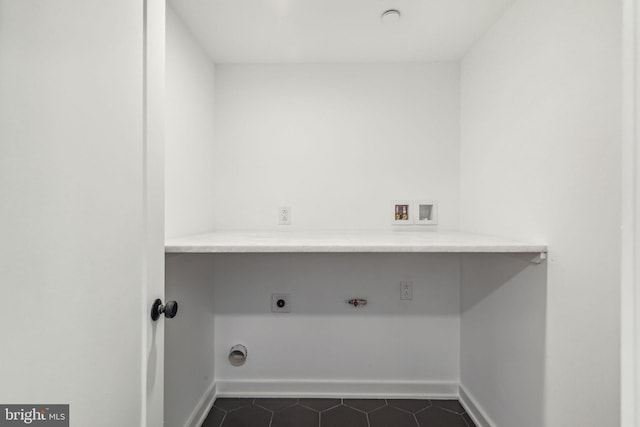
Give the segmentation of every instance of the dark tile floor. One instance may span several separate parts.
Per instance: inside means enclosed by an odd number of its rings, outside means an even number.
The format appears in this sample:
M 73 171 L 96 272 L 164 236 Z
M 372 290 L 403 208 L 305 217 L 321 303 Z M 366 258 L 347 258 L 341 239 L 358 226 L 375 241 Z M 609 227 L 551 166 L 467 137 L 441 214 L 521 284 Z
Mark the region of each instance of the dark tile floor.
M 202 427 L 476 427 L 458 400 L 361 399 L 315 399 L 275 398 L 267 399 L 221 398 L 216 400 Z

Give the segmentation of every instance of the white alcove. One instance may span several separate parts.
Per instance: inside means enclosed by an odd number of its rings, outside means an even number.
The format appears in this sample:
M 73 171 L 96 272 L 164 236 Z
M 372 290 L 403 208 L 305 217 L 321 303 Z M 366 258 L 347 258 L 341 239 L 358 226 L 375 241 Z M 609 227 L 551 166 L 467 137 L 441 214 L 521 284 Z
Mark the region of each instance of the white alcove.
M 620 174 L 620 4 L 600 0 L 440 2 L 288 1 L 251 2 L 171 0 L 167 12 L 166 247 L 166 297 L 180 302 L 180 315 L 167 324 L 165 418 L 167 426 L 197 426 L 217 396 L 261 396 L 458 397 L 479 426 L 514 426 L 615 425 L 618 415 L 618 271 Z M 417 215 L 432 201 L 437 224 L 394 227 L 389 214 L 393 201 L 405 201 Z M 228 364 L 228 350 L 237 343 L 248 347 L 247 363 L 237 367 Z M 271 313 L 271 294 L 290 295 L 291 313 Z M 397 23 L 382 23 L 379 15 L 392 6 L 403 13 Z M 413 300 L 400 301 L 399 283 L 413 281 Z M 278 208 L 291 207 L 291 225 L 278 225 Z M 351 297 L 367 297 L 368 306 L 355 309 L 344 302 Z

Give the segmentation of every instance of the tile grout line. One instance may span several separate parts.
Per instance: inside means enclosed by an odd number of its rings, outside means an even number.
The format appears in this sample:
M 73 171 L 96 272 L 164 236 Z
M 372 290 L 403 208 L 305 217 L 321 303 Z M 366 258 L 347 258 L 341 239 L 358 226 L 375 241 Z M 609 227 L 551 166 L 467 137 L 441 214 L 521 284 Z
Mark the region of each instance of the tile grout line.
M 397 407 L 392 405 L 390 405 L 388 406 L 392 408 L 408 414 L 410 415 L 414 415 L 414 412 L 406 409 Z M 416 412 L 416 413 L 424 410 L 428 408 L 423 408 Z
M 456 412 L 453 410 L 441 407 L 437 405 L 433 405 L 437 407 L 439 407 L 438 408 L 448 412 L 454 414 L 461 416 L 466 412 L 463 411 L 462 413 Z
M 468 421 L 467 423 L 467 419 L 466 419 L 463 417 L 462 416 L 463 420 L 467 426 L 468 427 L 476 427 L 474 422 L 473 421 L 470 416 L 465 412 L 465 414 L 467 414 L 467 418 L 469 419 L 472 424 L 470 426 Z

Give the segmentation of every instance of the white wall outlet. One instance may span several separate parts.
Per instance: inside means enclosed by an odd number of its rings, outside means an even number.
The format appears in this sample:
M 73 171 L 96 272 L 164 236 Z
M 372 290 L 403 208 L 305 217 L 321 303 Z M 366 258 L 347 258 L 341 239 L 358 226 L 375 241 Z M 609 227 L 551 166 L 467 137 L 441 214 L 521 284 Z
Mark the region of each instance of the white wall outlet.
M 403 300 L 412 300 L 413 298 L 413 282 L 411 281 L 404 281 L 400 282 L 400 299 Z
M 290 305 L 290 298 L 288 294 L 272 294 L 271 299 L 271 311 L 275 313 L 290 313 L 291 310 Z
M 278 214 L 278 224 L 281 225 L 290 225 L 291 223 L 291 207 L 279 207 Z

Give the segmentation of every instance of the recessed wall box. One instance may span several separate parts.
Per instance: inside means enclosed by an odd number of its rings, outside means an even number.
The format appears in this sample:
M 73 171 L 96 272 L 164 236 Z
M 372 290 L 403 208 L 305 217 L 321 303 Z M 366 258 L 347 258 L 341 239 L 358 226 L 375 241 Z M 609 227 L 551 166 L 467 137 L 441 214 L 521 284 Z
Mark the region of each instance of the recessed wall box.
M 414 223 L 418 225 L 436 225 L 438 222 L 438 206 L 436 201 L 416 201 L 413 206 L 414 216 Z
M 409 225 L 413 224 L 413 217 L 412 204 L 410 201 L 402 200 L 392 202 L 391 209 L 391 216 L 393 225 Z

